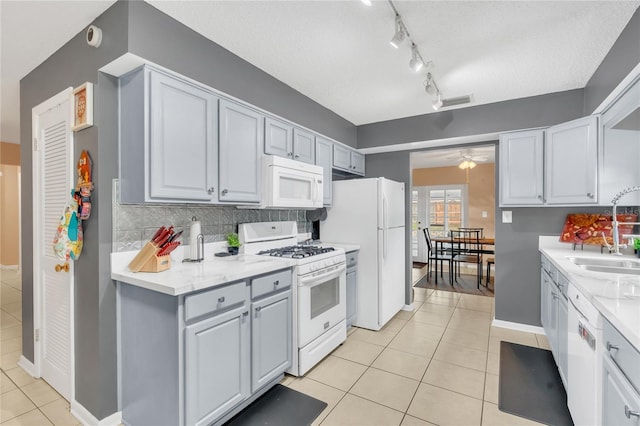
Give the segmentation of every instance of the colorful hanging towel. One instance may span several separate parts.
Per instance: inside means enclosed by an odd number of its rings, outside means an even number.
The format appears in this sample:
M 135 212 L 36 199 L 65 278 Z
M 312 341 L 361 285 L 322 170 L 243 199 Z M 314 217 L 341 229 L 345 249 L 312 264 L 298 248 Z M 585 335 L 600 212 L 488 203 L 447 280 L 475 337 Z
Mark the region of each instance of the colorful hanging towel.
M 63 214 L 60 219 L 53 242 L 53 247 L 55 255 L 62 261 L 76 260 L 82 252 L 83 242 L 83 235 L 82 222 L 78 216 L 78 202 L 74 196 L 74 191 L 72 190 L 71 195 L 71 199 L 67 205 Z

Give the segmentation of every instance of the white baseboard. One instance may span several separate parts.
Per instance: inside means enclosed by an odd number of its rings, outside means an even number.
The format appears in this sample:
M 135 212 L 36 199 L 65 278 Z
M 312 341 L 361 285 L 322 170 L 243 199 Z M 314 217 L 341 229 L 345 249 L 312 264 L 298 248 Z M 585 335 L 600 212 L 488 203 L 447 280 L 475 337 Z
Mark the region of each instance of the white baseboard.
M 75 400 L 71 402 L 70 410 L 72 415 L 74 415 L 83 425 L 94 426 L 117 426 L 121 424 L 122 418 L 122 412 L 117 412 L 101 420 L 99 420 L 94 416 L 83 406 Z
M 412 311 L 414 310 L 413 303 L 408 305 L 403 305 L 402 310 L 405 311 Z
M 532 333 L 538 334 L 545 335 L 544 329 L 542 327 L 506 321 L 498 320 L 494 318 L 492 322 L 492 326 L 503 328 Z
M 4 265 L 0 264 L 0 269 L 12 270 L 16 270 L 20 268 L 19 267 L 18 265 Z
M 28 374 L 32 377 L 37 378 L 39 377 L 37 370 L 34 364 L 30 361 L 23 355 L 21 355 L 19 360 L 17 364 Z

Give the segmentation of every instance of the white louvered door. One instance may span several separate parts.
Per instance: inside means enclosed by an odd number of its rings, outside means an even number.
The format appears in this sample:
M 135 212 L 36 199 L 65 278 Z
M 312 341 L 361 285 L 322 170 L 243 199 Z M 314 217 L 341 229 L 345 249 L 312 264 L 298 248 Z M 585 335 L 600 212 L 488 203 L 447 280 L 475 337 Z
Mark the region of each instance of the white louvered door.
M 39 259 L 34 259 L 34 291 L 39 292 L 40 310 L 40 329 L 36 329 L 36 351 L 39 355 L 41 376 L 65 398 L 71 401 L 72 393 L 72 314 L 73 262 L 71 262 L 69 271 L 55 272 L 55 266 L 64 262 L 59 261 L 53 251 L 53 239 L 65 207 L 70 198 L 70 192 L 73 184 L 72 134 L 70 130 L 70 119 L 71 114 L 69 96 L 58 95 L 44 104 L 58 98 L 58 102 L 52 102 L 49 108 L 37 115 L 34 108 L 34 196 L 34 254 Z

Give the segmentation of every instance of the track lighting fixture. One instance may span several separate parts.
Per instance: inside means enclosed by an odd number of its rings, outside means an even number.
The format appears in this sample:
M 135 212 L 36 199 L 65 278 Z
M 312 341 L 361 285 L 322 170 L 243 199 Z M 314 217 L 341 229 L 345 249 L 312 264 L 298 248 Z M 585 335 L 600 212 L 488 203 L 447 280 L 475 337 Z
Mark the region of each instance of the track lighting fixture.
M 412 43 L 412 57 L 409 63 L 409 66 L 412 70 L 416 72 L 420 71 L 423 67 L 424 66 L 424 62 L 421 57 L 415 44 L 416 43 Z
M 400 16 L 400 15 L 396 14 L 395 27 L 395 33 L 393 37 L 390 41 L 391 46 L 397 49 L 400 45 L 404 39 L 406 34 L 405 33 L 404 25 Z

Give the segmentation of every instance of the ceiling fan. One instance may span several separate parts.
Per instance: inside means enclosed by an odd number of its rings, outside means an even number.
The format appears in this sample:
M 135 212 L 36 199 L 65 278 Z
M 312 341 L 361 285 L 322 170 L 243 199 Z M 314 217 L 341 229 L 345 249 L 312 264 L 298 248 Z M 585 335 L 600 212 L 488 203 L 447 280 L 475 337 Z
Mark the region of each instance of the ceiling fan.
M 477 166 L 478 162 L 484 162 L 488 160 L 488 156 L 479 154 L 474 154 L 467 150 L 462 150 L 455 154 L 445 158 L 459 161 L 458 167 L 461 169 L 471 169 Z

